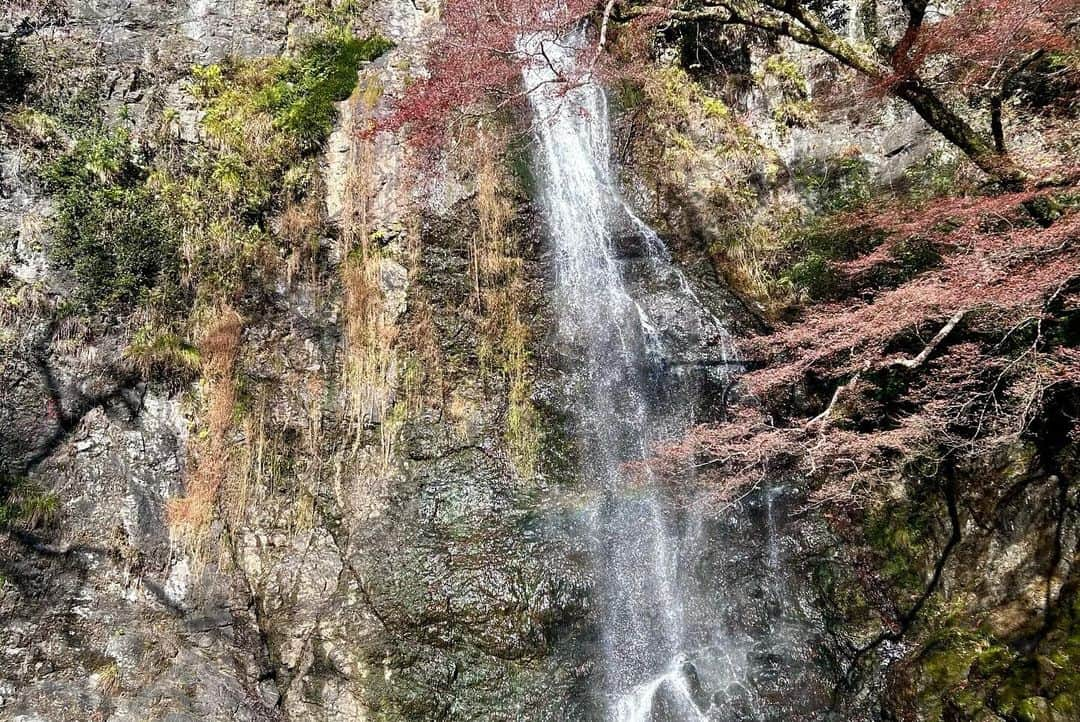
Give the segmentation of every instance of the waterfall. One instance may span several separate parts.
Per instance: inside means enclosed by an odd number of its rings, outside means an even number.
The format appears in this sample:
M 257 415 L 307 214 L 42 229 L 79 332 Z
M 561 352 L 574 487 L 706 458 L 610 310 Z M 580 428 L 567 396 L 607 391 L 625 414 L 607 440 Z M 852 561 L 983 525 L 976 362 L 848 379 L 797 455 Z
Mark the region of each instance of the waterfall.
M 710 607 L 713 590 L 703 590 L 692 574 L 702 544 L 701 519 L 687 512 L 648 478 L 632 478 L 623 470 L 626 462 L 649 457 L 653 442 L 686 429 L 695 419 L 695 389 L 702 379 L 684 357 L 710 355 L 709 374 L 726 378 L 732 343 L 725 329 L 700 301 L 686 278 L 672 263 L 661 239 L 633 213 L 619 193 L 613 169 L 606 97 L 598 84 L 574 78 L 582 33 L 559 38 L 537 35 L 523 38 L 518 48 L 534 60 L 523 70 L 532 110 L 542 176 L 542 200 L 552 248 L 559 339 L 578 364 L 574 383 L 583 473 L 599 499 L 589 516 L 600 614 L 602 686 L 609 717 L 618 720 L 706 720 L 710 703 L 699 678 L 705 669 L 713 679 L 731 685 L 741 679 L 739 652 L 716 634 L 700 631 L 719 617 Z M 678 329 L 677 339 L 666 329 Z

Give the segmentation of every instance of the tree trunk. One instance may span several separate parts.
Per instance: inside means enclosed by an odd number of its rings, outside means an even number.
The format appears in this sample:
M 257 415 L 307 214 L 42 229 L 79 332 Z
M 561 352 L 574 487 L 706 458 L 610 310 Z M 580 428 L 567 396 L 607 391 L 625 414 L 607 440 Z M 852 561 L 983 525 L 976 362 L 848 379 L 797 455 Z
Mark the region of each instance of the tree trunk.
M 991 129 L 997 153 L 1002 154 L 1006 153 L 1003 122 L 1002 118 L 1003 100 L 1001 95 L 995 95 L 990 99 L 991 121 Z
M 910 104 L 920 116 L 935 130 L 965 153 L 972 161 L 992 179 L 1009 187 L 1021 186 L 1030 177 L 1012 159 L 1006 151 L 999 152 L 992 138 L 979 133 L 951 109 L 916 77 L 900 80 L 891 90 L 892 94 Z

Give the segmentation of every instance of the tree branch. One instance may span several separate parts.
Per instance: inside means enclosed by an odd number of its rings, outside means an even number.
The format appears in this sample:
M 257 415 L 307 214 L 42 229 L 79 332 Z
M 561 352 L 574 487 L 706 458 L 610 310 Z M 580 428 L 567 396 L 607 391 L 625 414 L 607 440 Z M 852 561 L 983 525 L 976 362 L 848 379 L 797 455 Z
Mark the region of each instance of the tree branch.
M 954 314 L 923 349 L 918 355 L 911 359 L 896 359 L 881 365 L 880 370 L 884 370 L 897 366 L 911 370 L 916 369 L 924 364 L 943 341 L 956 327 L 965 315 L 966 310 L 960 310 Z M 847 382 L 838 386 L 825 410 L 807 422 L 807 427 L 822 421 L 827 421 L 843 395 L 854 388 L 863 374 L 871 369 L 868 361 L 861 370 L 853 375 Z
M 932 354 L 940 344 L 956 327 L 965 315 L 966 310 L 960 310 L 953 315 L 917 356 L 912 359 L 897 359 L 890 362 L 885 367 L 899 366 L 911 370 L 920 367 Z
M 827 421 L 831 416 L 834 409 L 842 395 L 854 388 L 857 384 L 863 372 L 861 371 L 856 373 L 845 383 L 838 386 L 825 410 L 807 422 L 807 427 L 822 421 Z M 865 372 L 867 367 L 863 367 Z
M 603 12 L 597 46 L 591 64 L 595 67 L 606 44 L 609 23 L 616 0 L 608 0 L 606 4 Z
M 904 5 L 909 14 L 907 32 L 887 63 L 885 59 L 864 50 L 831 30 L 818 14 L 806 8 L 796 0 L 709 0 L 689 9 L 674 10 L 655 5 L 632 7 L 621 18 L 629 19 L 654 14 L 688 22 L 711 22 L 719 24 L 736 24 L 759 29 L 789 38 L 798 43 L 822 50 L 845 66 L 864 74 L 877 83 L 887 85 L 889 94 L 908 103 L 929 125 L 966 154 L 978 167 L 995 181 L 1008 185 L 1021 185 L 1031 178 L 1006 153 L 996 150 L 995 140 L 990 134 L 978 132 L 915 73 L 896 71 L 905 65 L 910 47 L 923 24 L 929 3 L 925 0 L 905 0 Z
M 997 91 L 991 95 L 990 101 L 991 121 L 991 130 L 997 153 L 1006 153 L 1006 147 L 1002 117 L 1002 112 L 1004 101 L 1011 97 L 1015 90 L 1015 80 L 1025 69 L 1045 55 L 1045 50 L 1039 49 L 1029 54 L 1005 75 Z

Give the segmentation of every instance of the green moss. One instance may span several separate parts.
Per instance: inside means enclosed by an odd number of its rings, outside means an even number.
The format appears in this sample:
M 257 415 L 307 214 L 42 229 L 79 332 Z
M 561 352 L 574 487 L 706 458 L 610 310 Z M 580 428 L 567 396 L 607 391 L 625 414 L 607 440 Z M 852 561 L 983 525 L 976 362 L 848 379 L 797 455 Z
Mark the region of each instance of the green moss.
M 82 308 L 95 309 L 130 306 L 152 287 L 175 276 L 178 262 L 175 233 L 167 210 L 156 193 L 146 183 L 148 172 L 143 158 L 126 129 L 100 132 L 77 142 L 73 150 L 48 165 L 43 172 L 43 181 L 56 200 L 56 212 L 51 221 L 53 240 L 49 249 L 53 262 L 72 271 L 79 284 L 76 301 Z
M 611 92 L 611 100 L 613 109 L 617 112 L 624 112 L 635 109 L 643 104 L 647 99 L 644 91 L 639 83 L 626 79 L 619 79 L 613 86 Z
M 865 538 L 870 546 L 878 555 L 881 561 L 880 570 L 883 579 L 900 602 L 907 603 L 923 590 L 925 584 L 927 564 L 932 545 L 929 536 L 934 516 L 940 506 L 929 499 L 914 501 L 893 503 L 871 513 L 864 523 Z
M 941 260 L 941 254 L 939 249 L 930 239 L 920 236 L 909 236 L 897 242 L 889 248 L 889 256 L 895 263 L 895 268 L 890 269 L 889 277 L 880 279 L 883 283 L 898 284 L 908 280 L 920 273 L 939 264 Z
M 539 186 L 538 180 L 533 170 L 530 145 L 528 140 L 524 135 L 514 134 L 509 143 L 505 155 L 511 173 L 515 181 L 514 186 L 522 191 L 527 198 L 537 198 Z
M 778 132 L 783 136 L 793 127 L 807 127 L 813 124 L 815 117 L 814 109 L 809 97 L 809 84 L 796 63 L 783 54 L 775 54 L 766 59 L 755 79 L 760 84 L 766 85 L 778 91 L 777 100 L 771 110 L 771 115 Z
M 804 128 L 813 124 L 815 117 L 811 102 L 806 99 L 793 99 L 781 102 L 773 107 L 771 113 L 772 119 L 782 135 L 786 134 L 787 129 L 797 127 Z
M 297 138 L 305 151 L 320 146 L 331 130 L 336 114 L 335 104 L 349 97 L 357 83 L 357 74 L 360 64 L 376 59 L 394 45 L 378 34 L 362 39 L 339 34 L 330 34 L 310 42 L 295 58 L 284 61 L 274 74 L 273 82 L 254 97 L 254 104 L 273 113 L 275 127 Z
M 16 111 L 11 113 L 8 119 L 12 128 L 33 144 L 39 146 L 45 146 L 56 140 L 59 134 L 59 125 L 56 119 L 47 113 L 28 107 L 23 107 Z
M 809 84 L 796 63 L 784 54 L 775 54 L 765 59 L 762 68 L 762 72 L 759 76 L 759 81 L 768 78 L 775 79 L 785 86 L 805 94 L 809 93 Z
M 845 213 L 868 202 L 872 196 L 869 168 L 865 159 L 855 153 L 822 160 L 808 158 L 794 167 L 795 184 L 803 195 L 811 211 L 809 215 L 786 227 L 777 242 L 775 274 L 791 291 L 795 299 L 825 300 L 841 294 L 844 277 L 837 269 L 836 262 L 854 259 L 868 252 L 883 242 L 885 236 L 882 231 L 855 224 Z M 926 248 L 901 248 L 903 267 L 915 266 L 925 258 L 916 254 Z
M 1052 611 L 1054 622 L 1033 651 L 1025 653 L 983 628 L 968 626 L 961 610 L 948 615 L 931 616 L 923 621 L 922 650 L 917 659 L 920 717 L 926 719 L 942 719 L 942 711 L 948 708 L 956 719 L 974 720 L 991 713 L 1009 720 L 1028 722 L 1045 722 L 1062 718 L 1071 719 L 1076 713 L 1076 701 L 1080 696 L 1080 603 L 1075 588 L 1065 588 L 1058 607 Z
M 300 153 L 320 147 L 331 131 L 336 114 L 336 103 L 347 99 L 356 87 L 358 70 L 361 64 L 375 59 L 392 47 L 392 43 L 378 34 L 360 40 L 340 30 L 312 39 L 292 57 L 197 67 L 193 69 L 193 92 L 208 103 L 205 126 L 221 141 L 234 148 L 242 148 L 261 115 L 268 116 L 272 128 L 287 137 L 279 140 L 293 142 Z

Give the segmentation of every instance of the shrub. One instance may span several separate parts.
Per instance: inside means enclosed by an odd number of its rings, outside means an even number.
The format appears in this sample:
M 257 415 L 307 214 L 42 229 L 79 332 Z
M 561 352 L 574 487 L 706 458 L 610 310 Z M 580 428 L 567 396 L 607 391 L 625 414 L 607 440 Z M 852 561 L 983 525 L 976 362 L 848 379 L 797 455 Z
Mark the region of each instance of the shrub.
M 198 370 L 201 364 L 201 354 L 196 346 L 177 334 L 170 331 L 158 329 L 151 326 L 144 326 L 135 333 L 131 342 L 125 350 L 123 355 L 147 378 L 153 371 L 158 370 L 170 376 L 183 376 Z
M 331 132 L 336 113 L 335 104 L 348 98 L 356 86 L 358 69 L 363 62 L 374 60 L 392 47 L 392 43 L 377 34 L 361 40 L 341 32 L 333 32 L 309 41 L 295 56 L 264 61 L 202 66 L 193 69 L 195 95 L 208 102 L 205 124 L 213 137 L 234 149 L 242 148 L 252 139 L 250 132 L 261 114 L 273 129 L 286 137 L 279 138 L 261 137 L 253 140 L 291 142 L 295 154 L 317 149 Z
M 815 119 L 815 112 L 809 96 L 809 84 L 796 64 L 785 55 L 775 54 L 766 59 L 761 70 L 756 76 L 757 82 L 771 89 L 771 94 L 775 99 L 771 113 L 775 125 L 781 137 L 785 137 L 790 128 L 811 126 Z
M 930 239 L 919 235 L 913 235 L 897 242 L 890 247 L 889 254 L 898 267 L 898 277 L 892 281 L 898 283 L 908 280 L 921 272 L 939 264 L 942 258 L 940 250 Z
M 175 274 L 177 263 L 176 243 L 164 206 L 146 182 L 147 173 L 127 131 L 122 130 L 100 132 L 77 142 L 73 150 L 47 165 L 42 178 L 56 200 L 56 212 L 51 222 L 53 241 L 49 250 L 53 262 L 72 271 L 79 284 L 76 302 L 87 310 L 131 306 L 146 291 Z
M 29 69 L 19 39 L 0 35 L 0 108 L 20 102 L 25 96 L 27 87 L 32 77 Z
M 863 157 L 855 152 L 838 157 L 823 159 L 805 159 L 795 169 L 795 177 L 798 188 L 807 194 L 821 214 L 830 214 L 851 210 L 869 201 L 871 197 L 871 178 L 868 164 Z
M 274 82 L 254 98 L 256 105 L 272 112 L 275 127 L 295 137 L 299 142 L 302 150 L 310 150 L 321 145 L 332 129 L 336 113 L 335 103 L 346 100 L 356 86 L 358 68 L 362 62 L 374 60 L 392 47 L 392 43 L 379 35 L 373 35 L 363 40 L 336 34 L 331 34 L 312 41 L 297 57 L 283 61 L 275 74 Z
M 957 194 L 958 188 L 963 182 L 957 177 L 961 166 L 961 161 L 958 155 L 935 151 L 927 155 L 925 159 L 908 167 L 904 172 L 904 185 L 908 196 L 914 200 L 923 200 Z
M 795 263 L 782 277 L 798 291 L 814 299 L 822 299 L 832 295 L 836 290 L 840 277 L 834 265 L 827 257 L 816 251 L 810 251 L 804 259 Z

